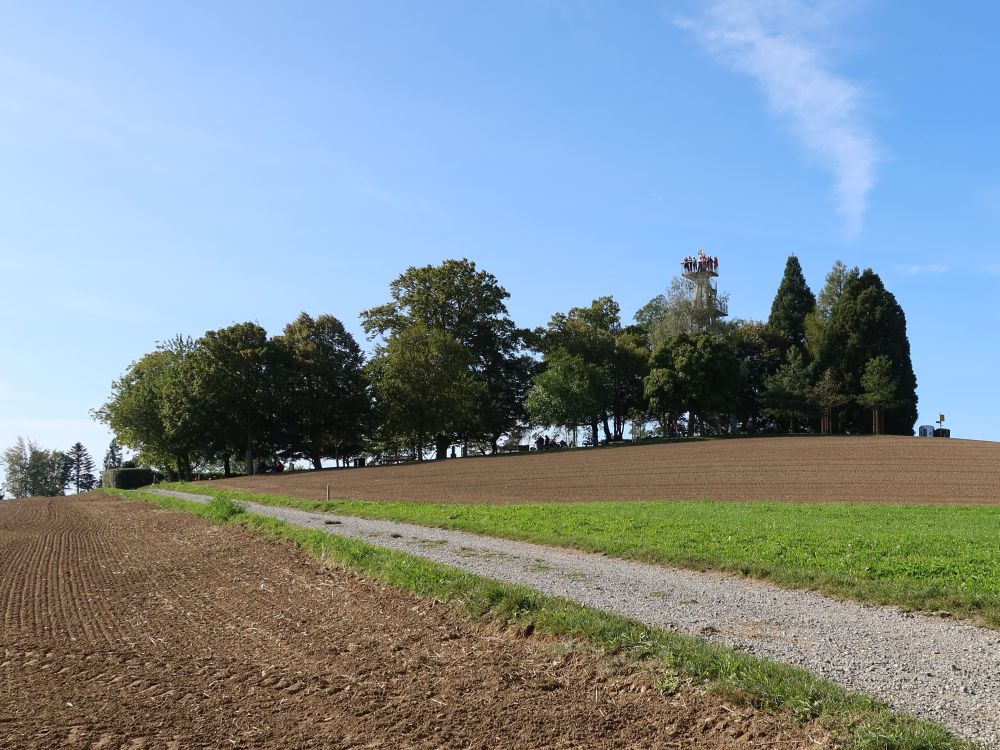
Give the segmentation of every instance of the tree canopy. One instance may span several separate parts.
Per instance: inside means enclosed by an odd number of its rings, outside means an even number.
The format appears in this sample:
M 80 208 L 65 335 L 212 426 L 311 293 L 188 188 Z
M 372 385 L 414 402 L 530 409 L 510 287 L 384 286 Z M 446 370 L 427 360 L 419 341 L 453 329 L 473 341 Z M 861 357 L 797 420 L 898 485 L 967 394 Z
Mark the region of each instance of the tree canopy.
M 711 434 L 789 430 L 911 433 L 916 416 L 916 387 L 903 312 L 876 273 L 834 264 L 817 301 L 806 283 L 797 257 L 789 257 L 767 321 L 716 321 L 705 331 L 694 318 L 691 283 L 679 278 L 635 314 L 637 325 L 622 325 L 620 304 L 609 295 L 552 315 L 545 327 L 518 329 L 507 310 L 508 294 L 495 277 L 464 258 L 406 270 L 389 285 L 390 301 L 361 312 L 361 326 L 375 346 L 369 362 L 343 323 L 334 316 L 301 314 L 272 339 L 257 322 L 238 323 L 192 338 L 177 335 L 137 360 L 112 385 L 110 399 L 94 414 L 115 432 L 104 464 L 121 463 L 119 444 L 137 452 L 140 461 L 185 479 L 200 471 L 229 473 L 234 459 L 252 473 L 263 463 L 279 471 L 281 460 L 308 460 L 315 469 L 331 458 L 339 465 L 358 455 L 423 457 L 429 448 L 441 459 L 456 442 L 495 452 L 502 436 L 515 437 L 534 426 L 589 427 L 593 443 L 633 439 L 659 434 Z M 74 486 L 86 487 L 86 469 Z
M 370 338 L 380 337 L 389 342 L 413 328 L 440 331 L 459 343 L 467 354 L 467 371 L 476 384 L 473 406 L 475 417 L 452 420 L 466 425 L 462 438 L 485 441 L 495 452 L 499 438 L 517 425 L 524 415 L 523 402 L 533 369 L 533 360 L 523 352 L 524 331 L 518 329 L 509 316 L 505 302 L 509 295 L 492 274 L 477 269 L 474 262 L 464 258 L 460 260 L 447 260 L 437 266 L 410 267 L 390 284 L 391 302 L 361 312 L 362 326 Z M 448 439 L 457 439 L 459 435 L 453 433 Z
M 886 290 L 880 277 L 869 268 L 858 274 L 849 276 L 825 326 L 818 364 L 821 371 L 830 369 L 843 384 L 848 394 L 855 398 L 861 393 L 861 381 L 870 360 L 884 355 L 890 362 L 896 389 L 895 405 L 885 410 L 884 429 L 888 434 L 912 434 L 917 415 L 916 379 L 912 366 L 905 316 L 894 295 Z M 845 406 L 844 426 L 853 431 L 868 431 L 870 424 L 861 405 Z
M 0 465 L 4 468 L 5 474 L 4 489 L 11 498 L 20 498 L 36 496 L 55 496 L 64 494 L 67 481 L 67 471 L 68 463 L 65 454 L 57 451 L 43 449 L 32 440 L 19 437 L 14 445 L 10 446 L 0 454 Z
M 358 453 L 363 442 L 365 426 L 370 410 L 370 397 L 364 372 L 364 358 L 359 345 L 338 319 L 329 315 L 320 315 L 315 319 L 303 312 L 296 320 L 285 327 L 283 334 L 275 339 L 284 371 L 279 374 L 283 406 L 286 411 L 284 422 L 290 458 L 307 458 L 318 470 L 324 457 L 332 456 L 336 459 Z

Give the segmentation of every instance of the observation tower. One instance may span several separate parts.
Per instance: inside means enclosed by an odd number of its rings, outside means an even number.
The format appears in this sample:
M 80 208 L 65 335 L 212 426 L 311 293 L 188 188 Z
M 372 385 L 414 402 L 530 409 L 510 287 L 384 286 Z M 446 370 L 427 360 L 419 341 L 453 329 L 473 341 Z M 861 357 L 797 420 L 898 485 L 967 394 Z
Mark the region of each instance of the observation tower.
M 683 277 L 692 283 L 693 288 L 692 305 L 692 318 L 695 330 L 707 330 L 713 322 L 728 315 L 728 295 L 719 295 L 714 279 L 718 278 L 719 258 L 708 256 L 702 248 L 696 256 L 689 256 L 682 261 Z

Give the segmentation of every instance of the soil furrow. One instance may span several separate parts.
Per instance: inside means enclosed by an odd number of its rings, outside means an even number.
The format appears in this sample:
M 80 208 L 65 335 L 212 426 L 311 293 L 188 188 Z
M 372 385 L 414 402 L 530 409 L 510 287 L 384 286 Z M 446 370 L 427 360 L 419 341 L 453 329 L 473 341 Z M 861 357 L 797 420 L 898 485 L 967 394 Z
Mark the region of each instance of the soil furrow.
M 816 726 L 803 727 L 689 690 L 662 699 L 648 674 L 581 650 L 471 622 L 452 609 L 311 561 L 290 545 L 269 542 L 236 527 L 213 527 L 187 514 L 160 513 L 145 505 L 94 496 L 53 501 L 31 500 L 0 504 L 0 517 L 10 555 L 0 556 L 0 580 L 10 581 L 19 606 L 38 596 L 39 613 L 6 619 L 0 638 L 0 748 L 259 748 L 456 747 L 467 748 L 633 748 L 689 746 L 732 749 L 830 746 L 830 739 Z M 46 508 L 46 514 L 24 513 L 21 506 Z
M 753 501 L 912 503 L 1000 503 L 1000 443 L 887 436 L 798 436 L 678 442 L 617 448 L 562 451 L 415 463 L 398 466 L 263 475 L 220 480 L 216 484 L 259 493 L 283 495 L 316 500 L 325 498 L 328 484 L 333 498 L 441 502 L 579 502 L 609 500 L 720 500 Z

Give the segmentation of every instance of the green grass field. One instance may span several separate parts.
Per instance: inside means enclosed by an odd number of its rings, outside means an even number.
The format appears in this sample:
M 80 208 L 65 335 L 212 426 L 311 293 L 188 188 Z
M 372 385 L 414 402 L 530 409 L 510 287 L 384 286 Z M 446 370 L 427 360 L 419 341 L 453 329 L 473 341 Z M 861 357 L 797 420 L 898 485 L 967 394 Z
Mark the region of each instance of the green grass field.
M 859 601 L 896 604 L 908 609 L 948 613 L 1000 628 L 1000 506 L 742 503 L 726 502 L 624 502 L 520 505 L 453 504 L 351 501 L 318 502 L 213 489 L 208 484 L 176 484 L 176 489 L 312 510 L 399 521 L 598 552 L 619 557 L 697 569 L 723 570 L 768 580 L 786 587 L 815 589 Z

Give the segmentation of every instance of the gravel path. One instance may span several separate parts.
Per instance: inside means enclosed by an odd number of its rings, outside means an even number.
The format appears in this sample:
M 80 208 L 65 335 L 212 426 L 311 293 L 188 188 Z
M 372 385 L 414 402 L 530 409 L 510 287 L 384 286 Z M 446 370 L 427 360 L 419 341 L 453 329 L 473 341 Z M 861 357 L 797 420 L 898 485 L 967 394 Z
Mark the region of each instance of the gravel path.
M 815 593 L 781 589 L 773 585 L 724 574 L 687 571 L 551 547 L 392 522 L 308 512 L 247 502 L 248 510 L 299 525 L 366 541 L 456 567 L 488 578 L 526 585 L 546 594 L 564 597 L 597 609 L 621 614 L 655 626 L 702 637 L 778 661 L 799 666 L 852 690 L 868 693 L 899 709 L 939 723 L 987 748 L 1000 748 L 1000 632 L 933 617 L 903 613 L 896 608 L 837 601 Z M 207 497 L 168 490 L 153 491 L 203 502 Z

